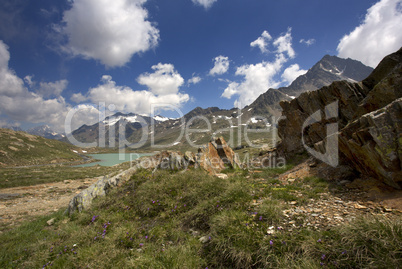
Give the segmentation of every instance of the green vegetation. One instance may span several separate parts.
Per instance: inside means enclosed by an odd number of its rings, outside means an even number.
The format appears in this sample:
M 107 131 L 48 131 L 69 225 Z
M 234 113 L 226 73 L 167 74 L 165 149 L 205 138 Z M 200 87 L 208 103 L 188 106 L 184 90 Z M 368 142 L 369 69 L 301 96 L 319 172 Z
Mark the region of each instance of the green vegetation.
M 129 168 L 129 163 L 124 163 L 119 165 L 110 167 L 100 166 L 98 165 L 90 167 L 76 167 L 60 165 L 55 165 L 20 168 L 4 168 L 0 170 L 0 189 L 21 186 L 28 186 L 45 183 L 58 182 L 66 180 L 71 180 L 89 178 L 97 177 L 114 173 Z
M 97 199 L 90 210 L 68 217 L 59 212 L 22 225 L 11 231 L 0 234 L 0 268 L 40 268 L 45 267 L 64 268 L 323 268 L 397 268 L 402 262 L 401 244 L 402 240 L 402 224 L 400 219 L 390 220 L 381 217 L 361 218 L 350 224 L 324 230 L 315 230 L 307 228 L 288 229 L 282 212 L 289 206 L 287 200 L 300 199 L 294 192 L 301 192 L 307 196 L 326 191 L 330 186 L 324 181 L 317 178 L 309 178 L 293 184 L 283 184 L 273 176 L 281 171 L 266 170 L 247 176 L 241 170 L 225 171 L 232 175 L 227 179 L 220 179 L 198 171 L 177 172 L 159 171 L 154 174 L 142 169 L 122 186 L 114 190 L 106 197 Z M 55 224 L 49 227 L 45 221 L 55 217 Z
M 24 132 L 18 132 L 7 129 L 0 128 L 0 166 L 26 166 L 39 165 L 53 163 L 66 163 L 81 160 L 81 156 L 72 151 L 77 149 L 75 146 L 55 140 L 48 139 L 38 136 L 31 135 Z

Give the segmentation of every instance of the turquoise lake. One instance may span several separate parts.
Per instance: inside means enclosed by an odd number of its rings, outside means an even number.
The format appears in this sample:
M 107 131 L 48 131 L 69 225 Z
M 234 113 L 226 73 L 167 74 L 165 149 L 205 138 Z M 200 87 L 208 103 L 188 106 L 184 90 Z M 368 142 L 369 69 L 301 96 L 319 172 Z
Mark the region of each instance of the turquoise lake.
M 119 164 L 137 159 L 143 156 L 148 156 L 151 154 L 130 153 L 106 153 L 104 154 L 87 154 L 87 156 L 89 156 L 93 158 L 94 159 L 99 160 L 101 161 L 74 166 L 77 167 L 88 167 L 97 165 L 106 166 L 112 166 L 118 164 Z

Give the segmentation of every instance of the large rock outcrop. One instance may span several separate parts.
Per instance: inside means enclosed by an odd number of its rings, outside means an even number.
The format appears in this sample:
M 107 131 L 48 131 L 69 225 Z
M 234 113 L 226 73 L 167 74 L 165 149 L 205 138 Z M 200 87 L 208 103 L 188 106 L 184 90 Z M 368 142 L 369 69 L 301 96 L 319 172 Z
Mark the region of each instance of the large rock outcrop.
M 402 174 L 401 170 L 402 162 L 402 97 L 383 108 L 369 113 L 348 124 L 340 133 L 339 138 L 339 150 L 346 156 L 348 163 L 361 173 L 383 180 L 387 184 L 395 188 L 400 188 L 402 185 Z
M 218 173 L 227 167 L 234 168 L 242 167 L 241 166 L 237 156 L 231 148 L 227 144 L 223 137 L 219 137 L 210 142 L 206 145 L 198 149 L 197 160 L 200 167 L 212 174 Z
M 400 151 L 401 135 L 401 120 L 402 116 L 400 99 L 402 95 L 402 49 L 384 58 L 378 66 L 369 77 L 361 82 L 355 83 L 344 81 L 338 81 L 316 91 L 303 93 L 297 98 L 289 102 L 281 102 L 284 118 L 278 123 L 278 133 L 282 140 L 278 147 L 278 152 L 289 158 L 308 149 L 313 149 L 323 154 L 328 150 L 328 142 L 329 138 L 337 137 L 335 146 L 339 145 L 340 165 L 347 164 L 364 175 L 378 178 L 394 188 L 402 187 L 399 179 L 402 160 Z M 336 127 L 332 134 L 327 133 L 331 124 Z
M 87 208 L 91 205 L 93 200 L 97 197 L 101 196 L 105 196 L 111 189 L 118 186 L 123 182 L 128 180 L 137 170 L 139 166 L 135 166 L 117 175 L 110 178 L 108 176 L 100 177 L 98 181 L 80 193 L 75 196 L 69 203 L 66 213 L 70 215 L 71 214 L 77 211 L 81 212 L 83 210 Z

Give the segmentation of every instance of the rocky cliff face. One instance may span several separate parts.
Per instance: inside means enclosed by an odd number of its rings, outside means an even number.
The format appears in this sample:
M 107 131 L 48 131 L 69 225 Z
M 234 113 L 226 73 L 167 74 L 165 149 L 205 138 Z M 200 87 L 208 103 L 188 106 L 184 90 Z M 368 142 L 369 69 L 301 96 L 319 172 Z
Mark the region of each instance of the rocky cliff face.
M 351 122 L 340 132 L 339 139 L 339 150 L 346 156 L 345 161 L 361 173 L 383 180 L 388 185 L 398 189 L 402 187 L 402 174 L 401 170 L 402 158 L 402 98 L 400 98 L 385 107 L 375 111 L 366 114 Z
M 328 148 L 328 126 L 335 123 L 336 129 L 333 133 L 336 137 L 336 147 L 339 141 L 340 164 L 347 164 L 364 175 L 378 178 L 394 188 L 402 188 L 401 175 L 401 144 L 402 140 L 401 123 L 402 114 L 401 105 L 402 89 L 402 49 L 386 57 L 378 66 L 367 79 L 357 83 L 346 81 L 337 81 L 328 86 L 316 91 L 303 93 L 297 98 L 289 102 L 281 102 L 284 119 L 280 121 L 278 133 L 282 140 L 277 150 L 288 158 L 309 148 L 313 148 L 323 154 Z

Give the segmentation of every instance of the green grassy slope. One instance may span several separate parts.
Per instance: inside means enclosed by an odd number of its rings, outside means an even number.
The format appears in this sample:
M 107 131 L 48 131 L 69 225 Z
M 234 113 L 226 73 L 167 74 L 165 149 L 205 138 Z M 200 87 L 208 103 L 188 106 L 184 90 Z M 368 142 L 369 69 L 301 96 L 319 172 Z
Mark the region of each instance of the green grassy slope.
M 75 161 L 82 159 L 79 155 L 72 151 L 77 149 L 75 146 L 55 140 L 48 139 L 38 136 L 31 135 L 27 133 L 13 130 L 0 128 L 0 167 L 13 166 L 22 166 L 37 165 L 53 163 L 59 163 Z
M 213 268 L 398 268 L 402 261 L 401 245 L 402 239 L 402 227 L 400 219 L 387 220 L 384 216 L 358 219 L 354 222 L 323 230 L 315 230 L 304 226 L 291 229 L 283 213 L 289 206 L 288 201 L 296 200 L 300 204 L 310 199 L 319 197 L 318 193 L 328 191 L 329 185 L 321 180 L 313 179 L 284 186 L 274 177 L 283 170 L 270 169 L 250 177 L 245 171 L 234 171 L 229 179 L 220 179 L 198 171 L 179 173 L 160 171 L 153 175 L 150 171 L 140 171 L 121 187 L 114 190 L 106 197 L 97 199 L 90 209 L 69 218 L 60 212 L 23 225 L 14 230 L 0 234 L 0 268 Z M 47 226 L 46 221 L 54 217 L 54 226 Z M 296 217 L 296 225 L 304 219 Z M 304 195 L 295 196 L 296 190 Z

